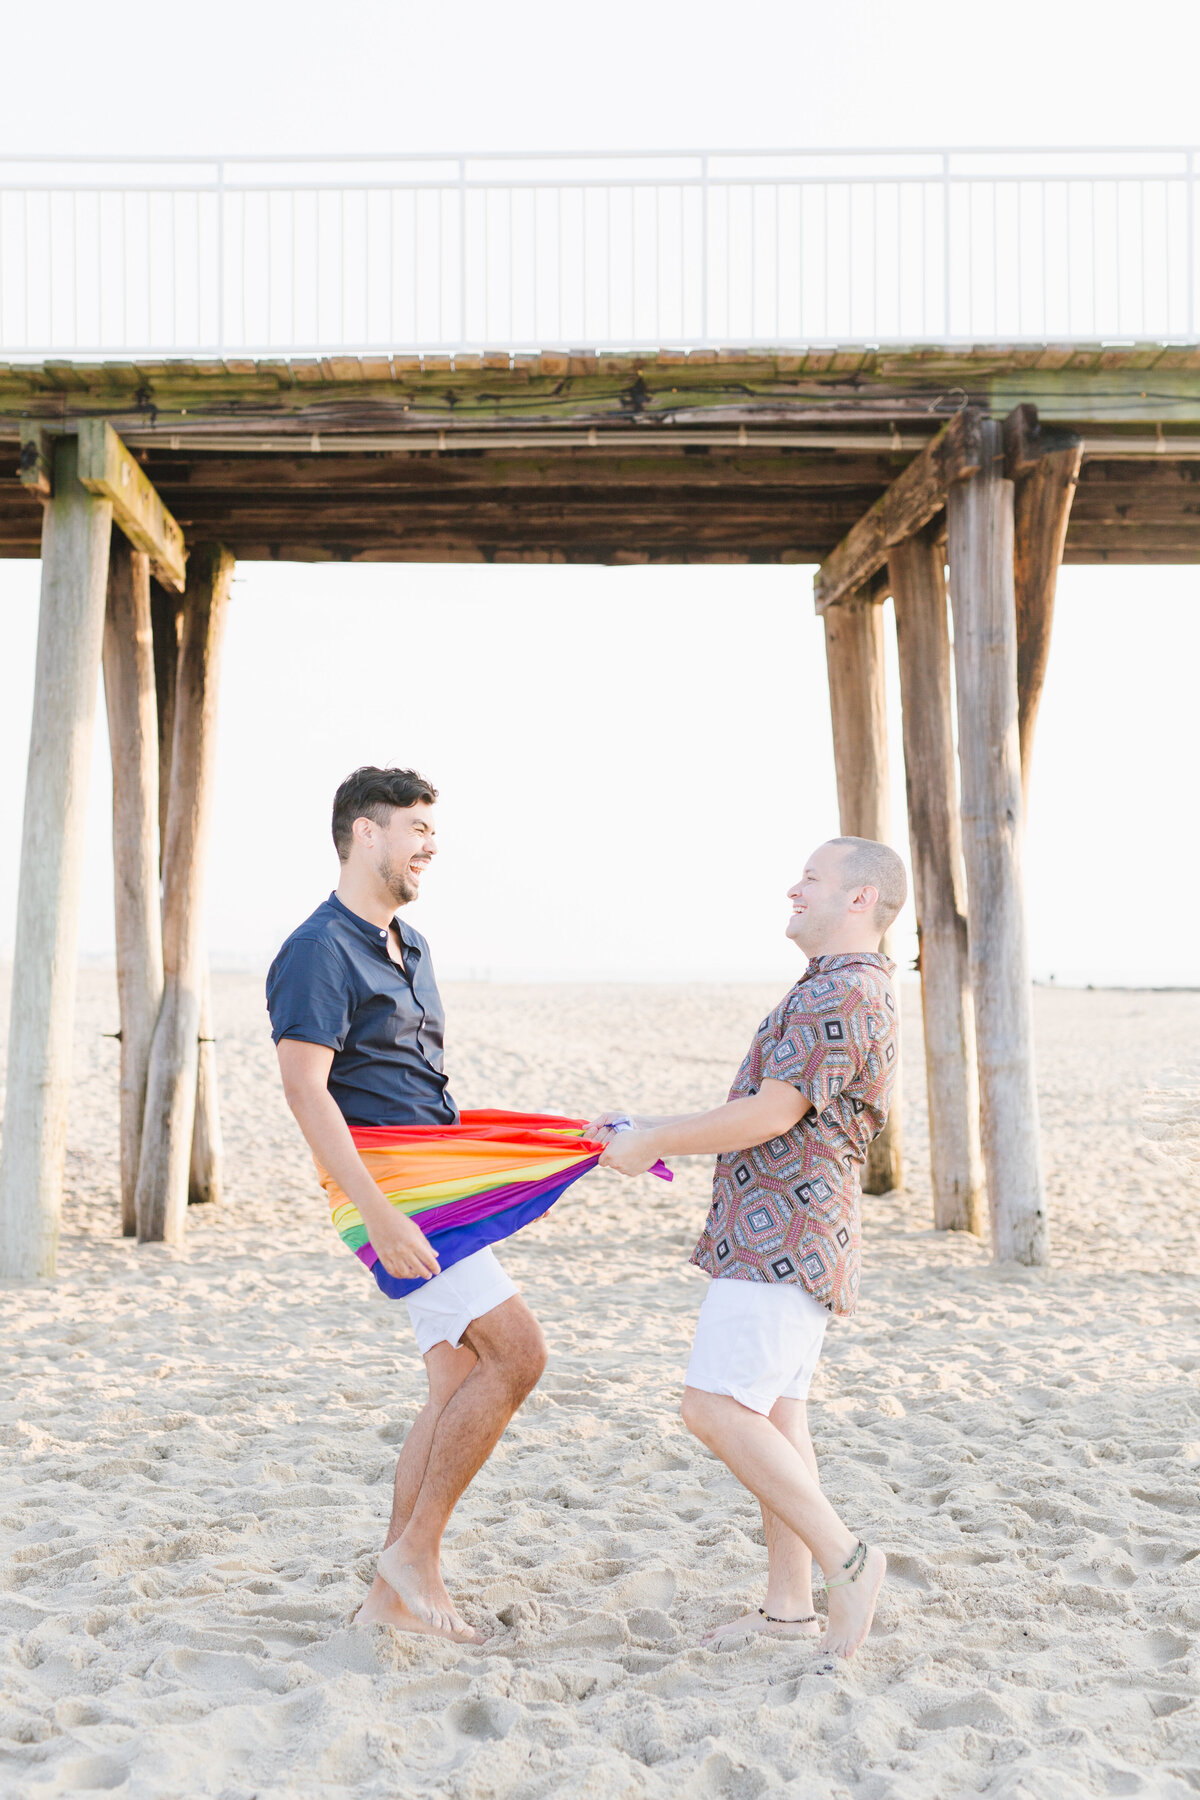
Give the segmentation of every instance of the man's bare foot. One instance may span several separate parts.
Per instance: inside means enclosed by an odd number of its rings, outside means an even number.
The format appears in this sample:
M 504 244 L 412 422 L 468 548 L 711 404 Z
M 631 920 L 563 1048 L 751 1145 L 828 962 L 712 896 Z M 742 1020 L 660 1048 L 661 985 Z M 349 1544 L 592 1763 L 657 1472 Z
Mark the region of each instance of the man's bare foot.
M 848 1658 L 853 1656 L 865 1640 L 870 1630 L 878 1597 L 886 1571 L 886 1558 L 880 1549 L 872 1547 L 867 1549 L 860 1574 L 856 1580 L 831 1588 L 828 1597 L 829 1616 L 827 1627 L 819 1645 L 820 1652 Z
M 395 1593 L 408 1611 L 438 1635 L 454 1637 L 455 1641 L 481 1643 L 485 1640 L 467 1624 L 457 1612 L 443 1583 L 436 1564 L 422 1564 L 408 1558 L 399 1540 L 382 1551 L 377 1564 L 378 1574 Z
M 725 1649 L 756 1634 L 762 1634 L 787 1640 L 814 1639 L 820 1634 L 820 1623 L 815 1619 L 808 1622 L 769 1620 L 757 1610 L 717 1627 L 702 1637 L 702 1646 L 711 1650 Z
M 377 1576 L 353 1622 L 357 1625 L 380 1623 L 399 1631 L 446 1638 L 451 1641 L 481 1643 L 485 1641 L 478 1633 L 471 1632 L 465 1641 L 459 1632 L 436 1627 L 428 1621 L 419 1617 L 408 1608 L 386 1581 Z

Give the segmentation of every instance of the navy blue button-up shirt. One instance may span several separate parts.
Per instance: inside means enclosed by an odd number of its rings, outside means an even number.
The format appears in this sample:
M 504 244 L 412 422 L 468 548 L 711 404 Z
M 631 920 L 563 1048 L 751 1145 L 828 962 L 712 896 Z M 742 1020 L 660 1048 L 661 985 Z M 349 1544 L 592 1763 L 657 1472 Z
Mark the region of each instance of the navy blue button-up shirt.
M 266 992 L 274 1042 L 289 1038 L 327 1046 L 334 1051 L 328 1088 L 350 1126 L 454 1124 L 459 1112 L 449 1093 L 443 1067 L 444 1012 L 425 939 L 397 917 L 395 923 L 403 947 L 404 969 L 389 957 L 386 930 L 355 915 L 334 894 L 287 938 L 269 969 Z

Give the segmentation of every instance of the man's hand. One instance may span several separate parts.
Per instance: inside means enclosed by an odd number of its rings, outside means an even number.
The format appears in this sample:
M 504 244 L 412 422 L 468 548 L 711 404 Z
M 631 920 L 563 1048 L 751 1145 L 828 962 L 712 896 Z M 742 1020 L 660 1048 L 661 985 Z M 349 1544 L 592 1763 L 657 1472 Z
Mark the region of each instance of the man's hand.
M 406 1215 L 389 1205 L 389 1217 L 372 1220 L 366 1224 L 371 1243 L 388 1273 L 398 1279 L 425 1279 L 441 1273 L 436 1253 L 418 1226 Z
M 652 1132 L 638 1129 L 628 1129 L 614 1134 L 608 1142 L 599 1165 L 630 1177 L 647 1173 L 659 1158 L 659 1152 Z
M 332 1176 L 348 1200 L 357 1206 L 371 1242 L 386 1271 L 397 1279 L 426 1279 L 441 1273 L 437 1255 L 419 1227 L 386 1200 L 359 1156 L 343 1116 L 327 1089 L 334 1051 L 329 1047 L 285 1038 L 278 1043 L 278 1054 L 286 1099 L 320 1168 Z
M 582 1136 L 589 1141 L 607 1144 L 615 1134 L 615 1122 L 629 1119 L 632 1115 L 619 1111 L 611 1110 L 603 1113 L 587 1124 Z

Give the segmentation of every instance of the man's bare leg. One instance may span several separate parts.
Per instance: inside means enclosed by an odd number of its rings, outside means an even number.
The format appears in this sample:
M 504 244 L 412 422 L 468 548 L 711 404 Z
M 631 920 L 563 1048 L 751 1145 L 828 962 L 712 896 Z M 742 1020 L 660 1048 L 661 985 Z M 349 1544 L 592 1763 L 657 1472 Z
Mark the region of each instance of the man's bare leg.
M 753 1412 L 728 1396 L 716 1395 L 686 1387 L 682 1411 L 685 1423 L 754 1495 L 805 1542 L 828 1578 L 836 1581 L 858 1543 L 827 1500 L 797 1448 L 770 1419 Z M 828 1625 L 819 1648 L 842 1657 L 851 1657 L 867 1637 L 887 1564 L 882 1552 L 872 1546 L 857 1579 L 830 1589 Z
M 798 1623 L 813 1614 L 812 1557 L 807 1545 L 764 1503 L 761 1507 L 768 1558 L 767 1590 L 762 1612 L 754 1611 L 715 1629 L 701 1640 L 706 1647 L 717 1648 L 759 1632 L 788 1639 L 820 1636 L 819 1623 Z M 772 1409 L 769 1421 L 795 1446 L 814 1480 L 819 1482 L 818 1465 L 807 1422 L 807 1404 L 802 1400 L 781 1397 Z
M 496 1444 L 512 1416 L 539 1379 L 546 1362 L 546 1349 L 539 1326 L 519 1296 L 514 1296 L 470 1324 L 462 1339 L 478 1359 L 443 1407 L 433 1429 L 426 1466 L 408 1519 L 398 1536 L 380 1555 L 378 1572 L 414 1615 L 443 1632 L 476 1638 L 455 1610 L 440 1575 L 441 1540 L 455 1505 Z
M 476 1365 L 476 1356 L 465 1344 L 453 1349 L 445 1340 L 435 1346 L 424 1356 L 429 1386 L 429 1396 L 405 1438 L 396 1466 L 391 1517 L 385 1541 L 385 1548 L 399 1537 L 410 1517 L 427 1466 L 435 1428 L 445 1405 Z M 434 1633 L 435 1627 L 411 1612 L 378 1573 L 356 1618 L 356 1624 L 384 1623 L 396 1629 L 426 1634 Z

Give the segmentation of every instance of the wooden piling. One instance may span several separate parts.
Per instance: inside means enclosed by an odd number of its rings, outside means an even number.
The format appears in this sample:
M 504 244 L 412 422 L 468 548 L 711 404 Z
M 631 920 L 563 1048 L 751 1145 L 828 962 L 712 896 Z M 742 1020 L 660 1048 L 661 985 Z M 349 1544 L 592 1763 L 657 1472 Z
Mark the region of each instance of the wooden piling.
M 214 769 L 218 666 L 234 558 L 216 544 L 195 547 L 189 557 L 179 658 L 163 877 L 164 994 L 151 1051 L 137 1197 L 138 1233 L 141 1241 L 181 1242 L 186 1213 L 198 1074 L 198 1040 L 202 1008 L 203 900 Z
M 211 1001 L 211 979 L 206 950 L 202 949 L 200 955 L 200 1009 L 198 1035 L 196 1103 L 189 1171 L 188 1204 L 219 1203 L 222 1197 L 222 1166 L 223 1156 L 217 1078 L 217 1061 Z
M 984 421 L 982 466 L 977 474 L 949 487 L 948 538 L 958 712 L 963 842 L 969 900 L 969 958 L 975 1009 L 983 1153 L 989 1195 L 994 1251 L 999 1260 L 1041 1265 L 1048 1259 L 1048 1234 L 1042 1174 L 1032 1026 L 1032 992 L 1022 878 L 1023 815 L 1018 717 L 1016 616 L 1013 577 L 1013 483 L 1004 476 L 1001 426 Z
M 1082 457 L 1082 440 L 1074 434 L 1040 428 L 1034 407 L 1022 404 L 1004 422 L 1006 474 L 1014 480 L 1014 582 L 1017 641 L 1018 716 L 1024 808 L 1028 812 L 1033 741 L 1050 648 L 1057 579 Z
M 103 664 L 113 782 L 113 845 L 116 953 L 121 1035 L 120 1120 L 121 1219 L 124 1236 L 136 1235 L 136 1191 L 149 1051 L 162 999 L 163 983 L 158 836 L 158 754 L 148 555 L 133 549 L 122 533 L 113 532 L 103 644 Z
M 55 1273 L 64 1162 L 86 809 L 106 598 L 113 504 L 85 490 L 78 478 L 78 445 L 65 435 L 53 444 L 53 492 L 43 516 L 41 598 L 18 894 L 3 1141 L 0 1151 L 0 1274 L 21 1279 Z
M 933 528 L 892 548 L 888 563 L 898 641 L 909 832 L 920 960 L 934 1218 L 939 1229 L 982 1231 L 983 1185 L 974 1017 L 968 962 L 968 938 L 951 709 L 950 654 L 943 548 Z
M 189 1178 L 189 1204 L 219 1202 L 222 1192 L 222 1138 L 220 1126 L 216 1047 L 212 1029 L 211 984 L 206 952 L 202 951 L 197 1088 Z M 165 845 L 167 804 L 169 793 L 181 617 L 180 598 L 160 587 L 152 586 L 159 752 L 160 808 L 160 842 Z
M 890 816 L 882 608 L 863 590 L 824 612 L 829 689 L 841 832 L 887 843 L 890 839 Z M 863 1178 L 864 1191 L 874 1194 L 886 1193 L 903 1186 L 900 1088 L 901 1068 L 897 1066 L 892 1107 L 884 1129 L 871 1145 Z
M 155 689 L 157 718 L 160 873 L 166 840 L 167 809 L 170 791 L 170 775 L 180 634 L 181 597 L 152 580 L 150 590 Z

